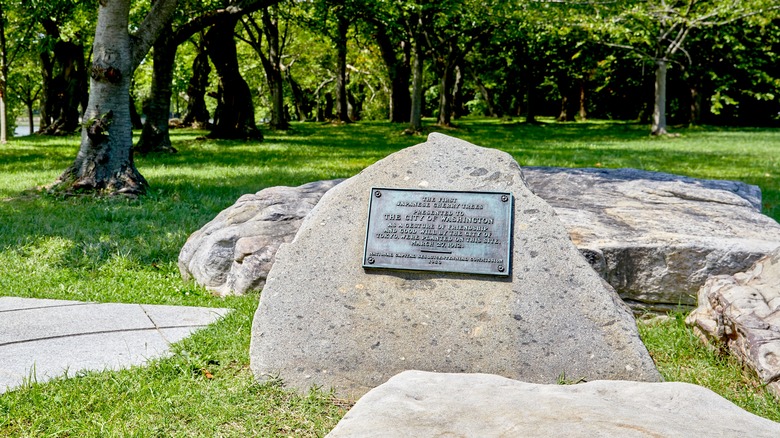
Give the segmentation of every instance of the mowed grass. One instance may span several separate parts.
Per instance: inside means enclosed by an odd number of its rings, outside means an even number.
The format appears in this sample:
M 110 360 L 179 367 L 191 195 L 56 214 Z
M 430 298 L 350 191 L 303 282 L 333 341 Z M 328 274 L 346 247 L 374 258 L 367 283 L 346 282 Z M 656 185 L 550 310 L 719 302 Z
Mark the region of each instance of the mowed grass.
M 348 125 L 297 124 L 287 133 L 266 132 L 265 143 L 203 140 L 204 131 L 178 130 L 171 133 L 178 155 L 136 157 L 136 165 L 152 186 L 148 195 L 138 199 L 79 197 L 60 198 L 40 193 L 33 188 L 51 183 L 74 159 L 79 139 L 24 137 L 0 146 L 0 295 L 113 302 L 231 307 L 235 310 L 223 320 L 176 346 L 172 357 L 120 372 L 80 373 L 75 378 L 42 384 L 31 382 L 21 389 L 0 395 L 0 436 L 322 436 L 344 415 L 346 406 L 322 390 L 302 396 L 285 391 L 282 383 L 256 384 L 249 371 L 248 344 L 257 295 L 219 299 L 195 284 L 182 282 L 176 263 L 179 251 L 188 236 L 241 196 L 275 185 L 297 185 L 314 180 L 347 177 L 393 152 L 424 141 L 426 137 L 402 135 L 403 125 L 367 122 Z M 598 122 L 529 124 L 468 118 L 455 129 L 427 128 L 511 153 L 523 165 L 578 167 L 631 167 L 706 178 L 733 179 L 759 185 L 764 193 L 764 213 L 780 219 L 780 129 L 678 128 L 679 138 L 650 138 L 646 125 Z M 666 379 L 705 385 L 754 413 L 780 422 L 780 406 L 741 365 L 704 347 L 683 323 L 681 314 L 663 322 L 639 323 L 642 336 Z

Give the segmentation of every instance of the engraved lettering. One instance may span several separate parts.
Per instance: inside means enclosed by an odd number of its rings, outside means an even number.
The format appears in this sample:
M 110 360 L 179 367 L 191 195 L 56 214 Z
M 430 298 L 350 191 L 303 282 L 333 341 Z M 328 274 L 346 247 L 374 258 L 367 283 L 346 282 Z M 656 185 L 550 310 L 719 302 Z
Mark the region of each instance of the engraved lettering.
M 508 193 L 482 192 L 455 192 L 381 188 L 382 197 L 374 195 L 378 188 L 371 191 L 369 215 L 363 266 L 367 269 L 383 268 L 388 269 L 405 269 L 486 274 L 501 276 L 511 275 L 510 244 L 514 201 Z

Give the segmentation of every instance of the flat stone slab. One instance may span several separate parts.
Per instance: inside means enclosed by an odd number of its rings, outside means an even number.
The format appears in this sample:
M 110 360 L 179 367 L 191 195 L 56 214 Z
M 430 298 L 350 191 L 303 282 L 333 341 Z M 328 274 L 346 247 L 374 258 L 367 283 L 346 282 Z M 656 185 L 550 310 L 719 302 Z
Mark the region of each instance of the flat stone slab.
M 251 367 L 257 378 L 280 378 L 290 387 L 305 393 L 312 386 L 335 389 L 340 396 L 355 399 L 401 371 L 411 369 L 444 372 L 484 372 L 539 383 L 554 383 L 562 376 L 571 379 L 615 379 L 657 381 L 661 378 L 638 333 L 631 311 L 577 250 L 551 207 L 526 187 L 517 162 L 505 152 L 481 147 L 440 134 L 430 134 L 427 142 L 392 154 L 329 190 L 306 218 L 292 242 L 281 246 L 264 288 L 254 320 L 250 351 Z M 369 200 L 377 196 L 371 187 L 508 193 L 507 200 L 514 198 L 511 250 L 511 274 L 507 277 L 424 271 L 363 269 L 363 259 Z M 377 257 L 414 258 L 436 262 L 436 257 L 451 257 L 444 253 L 431 253 L 429 242 L 467 243 L 472 233 L 490 230 L 467 224 L 493 223 L 479 202 L 458 207 L 462 201 L 396 203 L 389 213 L 425 217 L 425 230 L 410 219 L 399 233 L 420 244 L 417 251 L 373 255 Z M 499 265 L 502 260 L 472 257 L 468 262 Z
M 551 205 L 568 231 L 573 241 L 595 269 L 613 286 L 624 300 L 633 308 L 660 311 L 696 306 L 696 292 L 710 275 L 725 275 L 745 271 L 757 260 L 780 246 L 780 224 L 761 212 L 761 193 L 758 187 L 735 181 L 697 179 L 676 175 L 632 169 L 579 169 L 524 167 L 523 174 L 532 191 Z
M 366 437 L 611 437 L 619 438 L 643 437 L 725 437 L 775 438 L 780 435 L 780 424 L 747 412 L 706 388 L 684 383 L 658 383 L 615 381 L 596 381 L 574 385 L 546 385 L 526 383 L 489 374 L 442 374 L 417 371 L 405 371 L 364 395 L 327 436 L 331 438 Z
M 141 364 L 167 354 L 170 345 L 187 337 L 194 331 L 214 322 L 228 313 L 231 309 L 135 304 L 94 303 L 60 300 L 0 297 L 0 393 L 10 390 L 28 380 L 41 382 L 66 374 L 71 376 L 80 371 L 118 369 Z

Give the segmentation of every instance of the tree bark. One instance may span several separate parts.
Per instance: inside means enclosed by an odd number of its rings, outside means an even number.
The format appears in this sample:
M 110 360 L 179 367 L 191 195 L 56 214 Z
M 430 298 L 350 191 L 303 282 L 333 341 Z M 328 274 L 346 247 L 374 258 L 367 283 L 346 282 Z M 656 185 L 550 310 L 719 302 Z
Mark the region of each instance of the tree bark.
M 305 122 L 311 118 L 311 111 L 312 107 L 310 99 L 298 83 L 292 76 L 289 68 L 285 70 L 285 76 L 290 86 L 293 102 L 296 112 L 298 121 Z
M 50 55 L 47 51 L 40 52 L 41 66 L 41 84 L 40 115 L 39 130 L 42 131 L 46 128 L 51 125 L 52 119 L 52 101 L 49 97 L 51 94 L 51 85 L 53 73 L 53 62 Z
M 62 135 L 69 134 L 79 128 L 80 106 L 82 111 L 86 110 L 87 102 L 87 77 L 84 56 L 84 49 L 82 44 L 63 40 L 57 22 L 51 19 L 45 19 L 40 22 L 47 35 L 56 42 L 53 49 L 53 58 L 45 51 L 41 53 L 43 72 L 43 91 L 41 115 L 42 122 L 38 132 L 44 135 Z
M 439 105 L 439 111 L 437 123 L 438 125 L 447 127 L 451 126 L 452 108 L 452 94 L 455 82 L 455 75 L 454 66 L 446 65 L 442 73 L 440 80 Z
M 412 83 L 411 106 L 411 111 L 408 131 L 413 132 L 420 132 L 422 128 L 422 122 L 423 80 L 423 49 L 421 40 L 422 36 L 418 34 L 413 43 L 412 48 L 412 56 L 413 60 L 412 71 Z
M 193 62 L 192 68 L 193 74 L 189 82 L 187 90 L 188 100 L 186 114 L 183 120 L 184 125 L 199 129 L 206 129 L 209 125 L 209 114 L 205 100 L 206 90 L 209 84 L 208 79 L 211 69 L 208 59 L 208 55 L 201 41 L 197 46 L 198 52 Z
M 485 113 L 484 115 L 491 117 L 499 117 L 498 113 L 496 112 L 492 94 L 486 87 L 481 79 L 472 68 L 469 68 L 472 78 L 477 86 L 478 90 L 482 96 L 486 106 Z
M 585 80 L 580 80 L 579 85 L 579 112 L 578 110 L 580 120 L 583 121 L 587 120 L 587 104 L 586 95 L 587 97 L 586 91 Z
M 85 89 L 86 75 L 83 52 L 83 46 L 71 42 L 59 41 L 55 44 L 54 53 L 54 58 L 57 75 L 53 77 L 49 87 L 47 99 L 49 103 L 50 115 L 53 121 L 44 129 L 40 129 L 40 133 L 46 135 L 63 135 L 71 133 L 79 128 L 79 106 L 82 102 Z
M 527 123 L 536 123 L 536 95 L 535 97 L 537 83 L 536 80 L 536 75 L 535 62 L 528 53 L 528 62 L 523 75 L 526 94 L 525 99 L 526 108 L 525 109 L 526 114 L 525 121 Z
M 7 123 L 6 100 L 6 94 L 8 82 L 8 57 L 5 30 L 5 16 L 2 4 L 0 4 L 0 143 L 4 144 L 7 143 Z
M 28 119 L 29 135 L 33 135 L 35 131 L 34 121 L 34 117 L 33 102 L 31 101 L 27 101 L 26 104 Z
M 272 113 L 271 128 L 277 130 L 285 130 L 289 128 L 289 124 L 286 115 L 284 101 L 284 87 L 281 63 L 281 54 L 278 21 L 276 17 L 272 17 L 267 7 L 263 12 L 262 16 L 263 24 L 263 30 L 268 41 L 268 65 L 270 68 L 270 75 L 268 75 L 272 102 Z
M 667 66 L 667 60 L 663 59 L 656 59 L 656 65 L 654 110 L 653 114 L 651 131 L 652 135 L 663 135 L 667 133 L 666 126 L 666 88 Z
M 133 130 L 143 129 L 143 122 L 141 117 L 137 110 L 135 95 L 132 90 L 133 86 L 131 82 L 131 92 L 129 98 L 130 104 L 129 108 L 130 112 L 131 124 Z
M 347 96 L 347 37 L 349 26 L 349 20 L 340 13 L 338 17 L 336 42 L 337 60 L 337 74 L 336 85 L 337 89 L 336 108 L 337 116 L 339 121 L 345 123 L 350 123 L 349 110 Z
M 214 25 L 206 34 L 205 39 L 206 49 L 215 67 L 219 80 L 217 95 L 217 108 L 215 112 L 214 121 L 209 137 L 225 139 L 251 139 L 262 140 L 262 134 L 255 124 L 254 111 L 251 90 L 241 75 L 239 70 L 234 32 L 239 17 L 229 17 Z
M 461 67 L 456 65 L 455 70 L 455 81 L 452 95 L 453 109 L 453 115 L 456 120 L 466 115 L 467 113 L 464 98 L 464 87 L 465 79 Z
M 701 118 L 702 110 L 701 112 L 702 101 L 701 94 L 697 85 L 689 85 L 690 101 L 690 109 L 689 124 L 694 125 L 701 123 Z
M 561 96 L 561 109 L 556 121 L 563 122 L 569 122 L 574 121 L 578 110 L 579 110 L 580 97 L 579 93 L 581 90 L 575 87 L 575 85 L 567 75 L 562 74 L 557 79 L 559 92 Z
M 389 121 L 396 123 L 408 123 L 411 112 L 411 97 L 409 89 L 411 76 L 411 44 L 407 41 L 402 41 L 395 45 L 387 32 L 387 28 L 383 23 L 375 22 L 376 34 L 376 41 L 388 73 L 391 84 L 389 107 Z M 400 52 L 395 51 L 395 47 L 400 47 Z
M 81 146 L 74 162 L 54 183 L 52 190 L 68 192 L 76 190 L 103 191 L 113 194 L 137 195 L 145 192 L 148 183 L 135 167 L 132 154 L 132 134 L 129 111 L 129 86 L 133 73 L 174 12 L 177 0 L 157 0 L 133 37 L 128 32 L 130 0 L 101 0 L 98 7 L 98 17 L 93 48 L 90 95 L 82 126 Z
M 172 93 L 171 88 L 172 83 L 176 48 L 170 41 L 172 30 L 169 23 L 153 45 L 153 68 L 151 89 L 149 101 L 144 107 L 146 119 L 143 125 L 142 132 L 134 151 L 141 154 L 156 153 L 175 153 L 176 149 L 171 144 L 169 133 L 170 102 Z

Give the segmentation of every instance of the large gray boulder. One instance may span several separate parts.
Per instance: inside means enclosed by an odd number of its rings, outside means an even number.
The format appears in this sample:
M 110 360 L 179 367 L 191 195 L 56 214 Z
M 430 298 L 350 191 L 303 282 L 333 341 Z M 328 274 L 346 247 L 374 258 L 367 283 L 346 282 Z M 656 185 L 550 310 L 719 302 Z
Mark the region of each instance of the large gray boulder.
M 698 307 L 686 318 L 686 322 L 691 325 L 704 341 L 714 344 L 717 348 L 725 346 L 745 364 L 754 370 L 767 388 L 780 398 L 780 250 L 758 261 L 748 272 L 711 277 L 699 290 Z
M 544 385 L 525 383 L 487 374 L 441 374 L 407 370 L 363 396 L 327 436 L 331 438 L 368 437 L 603 437 L 625 438 L 638 437 L 774 438 L 780 435 L 780 424 L 746 412 L 708 389 L 685 383 L 656 383 L 613 381 L 597 381 L 574 385 Z
M 757 260 L 780 246 L 780 224 L 761 213 L 761 193 L 758 187 L 734 181 L 705 180 L 633 169 L 572 169 L 523 167 L 526 180 L 533 191 L 553 207 L 576 245 L 586 256 L 592 265 L 618 292 L 623 299 L 635 309 L 666 310 L 680 306 L 691 307 L 696 305 L 696 292 L 710 275 L 732 274 L 746 270 Z
M 253 194 L 242 195 L 231 207 L 224 210 L 211 221 L 190 236 L 180 252 L 178 262 L 180 272 L 185 280 L 193 279 L 208 289 L 221 295 L 241 294 L 262 289 L 268 272 L 273 264 L 278 247 L 283 243 L 291 241 L 304 218 L 317 203 L 323 194 L 342 180 L 327 180 L 314 182 L 295 187 L 278 186 L 265 189 Z
M 575 247 L 551 207 L 527 188 L 517 163 L 505 152 L 483 148 L 440 134 L 431 134 L 427 142 L 392 154 L 330 190 L 306 218 L 292 243 L 281 245 L 263 291 L 253 325 L 250 354 L 252 370 L 258 378 L 280 377 L 290 387 L 306 392 L 311 386 L 334 388 L 341 397 L 356 398 L 401 371 L 411 369 L 447 372 L 484 372 L 539 383 L 552 383 L 563 377 L 570 379 L 617 379 L 655 381 L 661 378 L 639 337 L 632 314 L 610 286 L 600 278 Z M 512 277 L 508 278 L 429 272 L 365 270 L 361 267 L 371 187 L 510 192 L 515 198 Z

